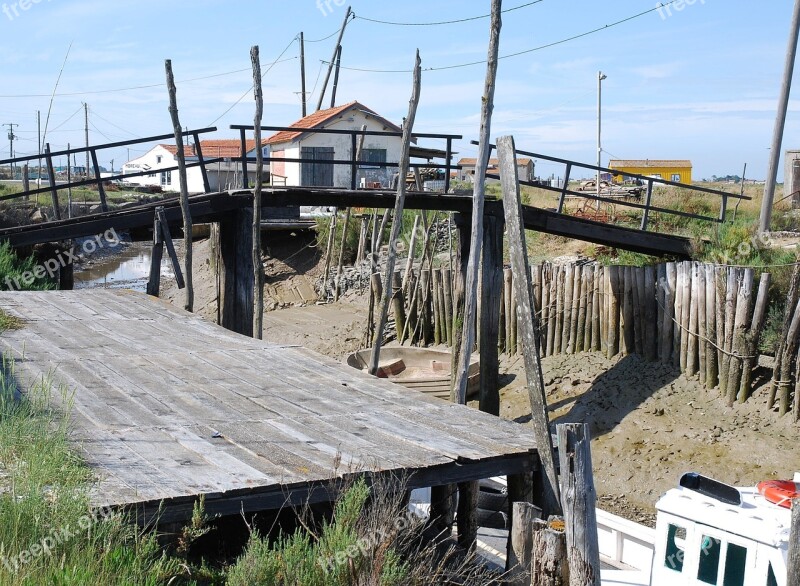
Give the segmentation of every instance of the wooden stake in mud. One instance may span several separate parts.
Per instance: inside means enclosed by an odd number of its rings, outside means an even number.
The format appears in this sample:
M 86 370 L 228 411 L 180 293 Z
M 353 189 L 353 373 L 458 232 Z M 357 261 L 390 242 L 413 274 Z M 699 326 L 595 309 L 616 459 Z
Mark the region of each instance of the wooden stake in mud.
M 460 347 L 456 349 L 454 379 L 451 399 L 460 404 L 465 404 L 468 382 L 468 374 L 472 351 L 475 344 L 475 333 L 480 260 L 482 252 L 484 205 L 485 201 L 485 177 L 488 167 L 491 150 L 490 146 L 491 124 L 499 56 L 499 47 L 501 24 L 502 0 L 492 0 L 492 4 L 489 47 L 487 59 L 487 71 L 482 106 L 478 153 L 474 182 L 470 247 L 466 273 L 464 310 L 462 327 L 463 331 Z
M 716 298 L 715 273 L 713 265 L 705 265 L 706 292 L 706 336 L 710 340 L 707 344 L 706 355 L 706 387 L 710 390 L 716 387 L 718 383 L 718 352 L 715 346 L 717 338 L 716 307 Z
M 794 268 L 786 301 L 781 339 L 776 352 L 776 362 L 774 370 L 773 378 L 770 385 L 770 393 L 767 406 L 767 410 L 772 409 L 775 402 L 780 380 L 781 382 L 780 373 L 782 365 L 783 352 L 791 322 L 793 315 L 794 309 L 797 305 L 800 294 L 800 264 L 796 264 Z
M 251 50 L 254 84 L 254 92 L 256 107 L 254 126 L 254 139 L 256 151 L 256 173 L 253 206 L 253 248 L 252 257 L 254 277 L 254 302 L 253 337 L 258 340 L 263 339 L 264 287 L 264 271 L 261 258 L 261 219 L 263 176 L 263 158 L 261 126 L 263 115 L 263 100 L 261 66 L 258 46 L 253 46 Z
M 169 97 L 169 110 L 172 120 L 177 148 L 176 156 L 178 160 L 180 189 L 180 205 L 182 213 L 185 245 L 184 256 L 184 268 L 186 283 L 185 301 L 184 306 L 186 311 L 193 312 L 194 298 L 192 263 L 192 220 L 188 197 L 188 184 L 186 166 L 186 158 L 184 148 L 182 129 L 179 118 L 177 103 L 177 92 L 172 67 L 171 60 L 167 59 L 165 64 Z
M 771 281 L 771 273 L 764 272 L 761 276 L 751 324 L 745 335 L 745 357 L 743 365 L 742 381 L 739 393 L 739 401 L 743 403 L 749 398 L 752 392 L 753 369 L 756 363 L 756 357 L 758 353 L 758 345 L 764 325 L 768 304 L 769 289 Z
M 415 217 L 409 245 L 408 254 L 405 270 L 402 283 L 404 293 L 408 294 L 408 285 L 409 277 L 413 268 L 416 245 L 420 228 L 421 217 L 419 213 Z
M 538 317 L 534 311 L 527 269 L 529 264 L 528 260 L 524 226 L 521 221 L 521 198 L 513 137 L 506 136 L 498 140 L 498 151 L 503 199 L 512 269 L 514 273 L 514 285 L 517 292 L 517 310 L 520 320 L 520 331 L 526 370 L 527 386 L 531 406 L 533 427 L 539 454 L 545 473 L 542 507 L 545 517 L 561 512 L 560 494 L 553 455 L 545 389 L 541 363 Z
M 413 87 L 408 114 L 403 129 L 400 164 L 399 172 L 401 179 L 398 183 L 398 189 L 390 240 L 389 253 L 384 282 L 387 283 L 380 306 L 378 323 L 375 340 L 370 359 L 369 371 L 372 375 L 376 375 L 380 356 L 383 334 L 388 317 L 388 311 L 391 300 L 391 279 L 394 272 L 397 254 L 396 245 L 399 240 L 406 195 L 406 183 L 402 180 L 408 172 L 410 156 L 410 146 L 412 138 L 412 131 L 416 115 L 421 87 L 421 59 L 417 50 L 413 79 Z
M 727 400 L 729 408 L 736 401 L 740 388 L 743 369 L 743 360 L 746 355 L 746 336 L 749 325 L 749 319 L 754 273 L 753 269 L 747 268 L 742 272 L 737 294 L 737 301 L 732 338 L 732 355 L 728 369 Z

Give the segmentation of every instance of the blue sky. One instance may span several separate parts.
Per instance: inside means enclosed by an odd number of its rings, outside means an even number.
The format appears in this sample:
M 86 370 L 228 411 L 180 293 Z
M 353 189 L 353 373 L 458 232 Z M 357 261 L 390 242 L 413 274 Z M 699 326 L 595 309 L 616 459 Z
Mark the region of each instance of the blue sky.
M 265 125 L 286 125 L 300 117 L 299 43 L 293 41 L 302 30 L 309 41 L 327 37 L 341 25 L 348 3 L 336 0 L 320 6 L 316 0 L 15 0 L 0 0 L 0 123 L 18 123 L 16 152 L 33 154 L 37 151 L 36 111 L 41 109 L 44 126 L 53 89 L 70 43 L 72 47 L 51 109 L 47 141 L 56 149 L 83 142 L 82 102 L 90 104 L 90 139 L 93 144 L 171 132 L 163 60 L 173 59 L 182 125 L 194 128 L 217 125 L 218 137 L 233 136 L 229 124 L 252 124 L 254 110 L 251 92 L 237 104 L 251 86 L 249 48 L 259 44 L 264 72 L 281 57 L 265 76 Z M 749 178 L 765 177 L 793 2 L 789 1 L 685 0 L 682 9 L 663 9 L 597 33 L 499 62 L 493 135 L 514 134 L 519 148 L 587 162 L 595 160 L 597 70 L 609 75 L 603 84 L 604 165 L 610 158 L 689 158 L 695 163 L 695 178 L 739 173 L 747 162 Z M 349 24 L 343 44 L 343 66 L 370 70 L 409 70 L 419 47 L 425 69 L 486 60 L 489 19 L 426 27 L 392 26 L 367 21 L 435 22 L 488 14 L 489 0 L 379 2 L 351 0 L 356 19 Z M 569 38 L 656 7 L 655 0 L 546 0 L 505 14 L 500 55 L 523 51 Z M 463 134 L 466 140 L 456 147 L 461 156 L 475 156 L 476 150 L 468 141 L 477 137 L 485 64 L 423 73 L 422 96 L 415 129 L 419 131 Z M 398 123 L 406 115 L 411 88 L 411 73 L 380 73 L 345 69 L 341 74 L 337 104 L 356 99 Z M 333 52 L 334 38 L 306 45 L 308 91 L 321 86 L 323 63 Z M 800 102 L 792 100 L 783 148 L 800 148 Z M 100 164 L 120 166 L 127 152 L 107 153 Z M 540 174 L 561 173 L 561 167 L 540 165 Z M 523 0 L 504 0 L 505 10 L 528 3 Z M 7 156 L 7 142 L 2 140 L 0 154 Z

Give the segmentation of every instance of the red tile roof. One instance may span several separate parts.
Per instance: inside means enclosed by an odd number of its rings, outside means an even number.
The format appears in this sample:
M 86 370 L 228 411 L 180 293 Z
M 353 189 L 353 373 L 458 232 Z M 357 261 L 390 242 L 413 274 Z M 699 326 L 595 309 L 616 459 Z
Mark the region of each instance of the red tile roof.
M 268 138 L 266 142 L 271 145 L 289 142 L 301 136 L 306 130 L 318 128 L 337 117 L 342 115 L 347 111 L 353 109 L 357 109 L 374 117 L 384 125 L 397 132 L 402 131 L 398 126 L 382 117 L 372 110 L 357 101 L 354 101 L 344 105 L 324 110 L 320 110 L 301 119 L 290 125 L 291 128 L 301 129 L 297 131 L 281 131 Z
M 200 142 L 200 145 L 204 158 L 234 158 L 241 157 L 241 141 L 238 139 L 220 139 L 218 140 L 204 140 Z M 161 144 L 160 146 L 164 148 L 174 155 L 178 154 L 176 145 Z M 184 145 L 187 156 L 192 157 L 197 156 L 193 145 Z M 255 141 L 251 139 L 246 141 L 247 152 L 252 152 L 255 148 Z M 262 139 L 262 145 L 267 145 L 267 139 Z

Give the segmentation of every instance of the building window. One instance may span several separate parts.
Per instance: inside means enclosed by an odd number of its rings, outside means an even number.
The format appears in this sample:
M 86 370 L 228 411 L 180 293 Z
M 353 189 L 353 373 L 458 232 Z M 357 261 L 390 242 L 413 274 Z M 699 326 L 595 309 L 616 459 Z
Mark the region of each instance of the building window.
M 161 164 L 163 159 L 164 158 L 160 155 L 156 156 L 156 162 L 157 164 Z
M 697 577 L 698 581 L 707 584 L 717 585 L 717 580 L 719 569 L 722 548 L 720 539 L 707 536 L 703 536 L 701 547 L 702 548 Z
M 361 161 L 366 164 L 359 165 L 362 168 L 382 168 L 369 165 L 369 163 L 387 163 L 387 149 L 363 149 L 361 155 Z
M 160 182 L 162 186 L 170 186 L 171 184 L 171 171 L 165 171 L 167 172 L 163 172 L 159 175 L 161 175 Z
M 671 180 L 674 182 L 680 182 L 681 180 L 681 175 L 679 174 L 672 174 L 672 176 Z

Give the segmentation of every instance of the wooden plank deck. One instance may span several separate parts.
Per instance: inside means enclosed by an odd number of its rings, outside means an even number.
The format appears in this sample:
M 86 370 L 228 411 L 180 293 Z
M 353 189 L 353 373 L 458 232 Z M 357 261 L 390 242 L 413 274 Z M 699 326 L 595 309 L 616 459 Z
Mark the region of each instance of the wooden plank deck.
M 499 475 L 531 473 L 538 459 L 530 429 L 462 406 L 453 405 L 368 376 L 305 349 L 265 343 L 240 336 L 143 294 L 126 291 L 91 290 L 87 291 L 0 293 L 0 308 L 26 321 L 24 328 L 0 335 L 0 347 L 17 360 L 15 372 L 24 389 L 52 372 L 54 382 L 72 391 L 73 440 L 98 478 L 91 495 L 94 505 L 133 508 L 146 523 L 160 510 L 162 522 L 188 518 L 195 500 L 203 494 L 209 514 L 234 514 L 329 498 L 341 478 L 355 473 L 398 474 L 408 478 L 409 487 L 432 486 Z

